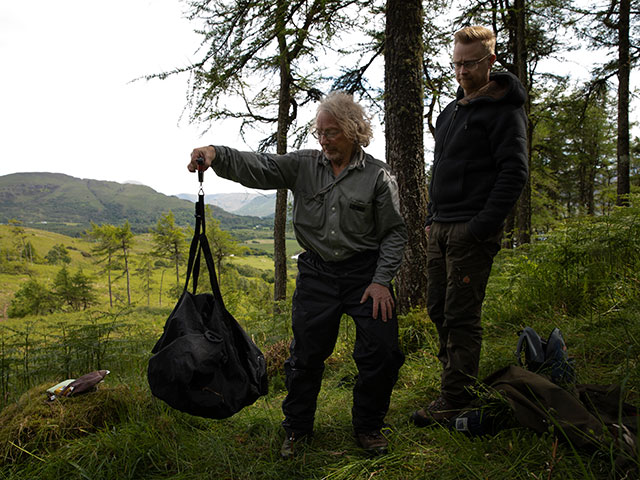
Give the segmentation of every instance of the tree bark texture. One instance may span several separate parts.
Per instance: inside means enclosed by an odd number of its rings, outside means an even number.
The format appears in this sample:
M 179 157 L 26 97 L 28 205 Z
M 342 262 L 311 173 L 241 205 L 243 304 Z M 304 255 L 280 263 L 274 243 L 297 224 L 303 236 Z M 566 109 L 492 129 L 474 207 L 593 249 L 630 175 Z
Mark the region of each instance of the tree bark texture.
M 277 154 L 283 154 L 287 152 L 287 145 L 288 131 L 290 122 L 289 113 L 291 102 L 291 76 L 285 34 L 285 24 L 284 13 L 286 9 L 287 2 L 283 0 L 278 0 L 277 26 L 280 61 L 279 70 L 280 78 L 278 106 L 277 137 Z M 278 302 L 286 298 L 286 283 L 287 279 L 286 264 L 286 241 L 287 189 L 278 189 L 276 196 L 276 201 L 274 221 L 274 301 Z
M 528 56 L 526 38 L 526 19 L 525 0 L 515 0 L 512 12 L 513 25 L 514 29 L 513 35 L 514 39 L 514 64 L 516 73 L 528 94 L 530 89 L 528 74 L 527 57 Z M 515 241 L 516 245 L 520 245 L 530 243 L 531 237 L 531 176 L 529 175 L 525 184 L 523 190 L 515 208 Z M 528 127 L 527 144 L 527 150 L 529 173 L 531 170 L 531 159 L 532 145 L 531 140 L 533 132 L 530 123 Z M 528 95 L 525 104 L 525 111 L 527 118 L 530 118 L 531 107 Z
M 387 4 L 385 42 L 385 121 L 386 157 L 398 181 L 401 211 L 404 217 L 408 232 L 408 243 L 404 253 L 404 259 L 396 279 L 398 312 L 404 313 L 413 307 L 424 306 L 426 302 L 426 244 L 425 227 L 427 202 L 423 136 L 423 130 L 422 23 L 422 2 L 418 0 L 389 0 Z
M 618 24 L 618 79 L 619 83 L 618 90 L 617 160 L 617 192 L 616 205 L 629 206 L 630 180 L 629 117 L 629 92 L 630 70 L 630 41 L 629 37 L 630 19 L 630 0 L 620 0 L 620 10 Z

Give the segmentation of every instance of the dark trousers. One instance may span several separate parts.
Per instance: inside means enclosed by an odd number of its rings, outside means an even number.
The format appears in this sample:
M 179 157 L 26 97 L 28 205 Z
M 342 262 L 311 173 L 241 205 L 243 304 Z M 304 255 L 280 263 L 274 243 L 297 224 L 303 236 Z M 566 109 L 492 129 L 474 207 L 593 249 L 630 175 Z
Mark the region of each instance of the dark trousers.
M 395 314 L 386 322 L 372 317 L 372 299 L 362 304 L 360 300 L 365 290 L 370 284 L 376 267 L 377 251 L 359 254 L 343 262 L 325 262 L 318 256 L 308 251 L 298 257 L 298 274 L 292 304 L 292 325 L 294 338 L 290 348 L 290 357 L 285 361 L 286 383 L 288 394 L 283 403 L 284 420 L 283 425 L 287 432 L 300 434 L 312 432 L 318 396 L 320 390 L 325 361 L 332 353 L 337 339 L 341 317 L 345 313 L 353 318 L 356 328 L 356 336 L 353 354 L 358 370 L 358 377 L 353 390 L 352 422 L 355 432 L 365 432 L 381 429 L 389 406 L 391 393 L 404 359 L 398 344 L 398 322 Z
M 468 388 L 477 376 L 482 342 L 481 309 L 494 257 L 500 248 L 501 231 L 482 242 L 475 240 L 468 231 L 466 223 L 436 223 L 432 224 L 429 234 L 427 250 L 427 273 L 428 277 L 427 298 L 427 307 L 430 318 L 436 325 L 439 337 L 439 349 L 438 356 L 443 368 L 441 376 L 441 393 L 449 403 L 455 406 L 465 406 L 472 398 Z

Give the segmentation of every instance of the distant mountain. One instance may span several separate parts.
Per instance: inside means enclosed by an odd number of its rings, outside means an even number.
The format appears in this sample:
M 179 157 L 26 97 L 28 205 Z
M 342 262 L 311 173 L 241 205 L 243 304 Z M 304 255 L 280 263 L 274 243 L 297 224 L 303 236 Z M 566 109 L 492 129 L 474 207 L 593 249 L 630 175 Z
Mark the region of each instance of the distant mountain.
M 273 217 L 275 212 L 276 193 L 269 194 L 251 193 L 247 192 L 245 193 L 232 193 L 210 194 L 205 194 L 205 203 L 217 206 L 227 211 L 238 215 L 249 216 L 255 216 L 263 218 Z M 195 201 L 197 195 L 191 194 L 178 194 L 177 197 L 191 201 Z
M 256 216 L 263 218 L 271 218 L 275 215 L 276 193 L 266 195 L 258 195 L 238 209 L 232 212 L 239 215 Z
M 17 173 L 0 176 L 0 223 L 7 223 L 9 219 L 16 219 L 21 221 L 27 226 L 73 235 L 78 235 L 90 227 L 90 221 L 99 224 L 106 223 L 120 225 L 127 219 L 135 233 L 146 232 L 149 228 L 154 227 L 161 216 L 171 210 L 175 216 L 177 224 L 185 226 L 194 224 L 194 206 L 193 202 L 159 193 L 147 186 L 78 178 L 58 173 Z M 272 222 L 263 220 L 257 217 L 239 216 L 212 205 L 214 216 L 221 221 L 221 227 L 227 230 L 244 227 L 248 228 L 258 225 L 270 226 Z

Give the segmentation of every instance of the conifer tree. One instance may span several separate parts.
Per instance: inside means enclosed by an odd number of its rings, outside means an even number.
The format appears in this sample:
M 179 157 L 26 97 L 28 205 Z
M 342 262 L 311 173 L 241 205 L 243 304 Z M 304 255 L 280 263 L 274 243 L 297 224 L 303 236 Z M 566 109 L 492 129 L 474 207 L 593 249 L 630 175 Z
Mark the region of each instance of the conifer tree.
M 424 306 L 426 302 L 426 239 L 424 233 L 427 206 L 423 132 L 424 127 L 423 86 L 422 9 L 422 2 L 418 0 L 389 0 L 387 4 L 385 44 L 385 90 L 386 158 L 398 180 L 401 211 L 407 225 L 408 243 L 404 253 L 404 261 L 397 276 L 398 306 L 400 311 L 405 312 L 413 307 Z
M 206 232 L 207 238 L 210 244 L 212 256 L 216 265 L 218 283 L 220 283 L 222 270 L 222 260 L 230 256 L 241 253 L 243 249 L 239 246 L 230 233 L 220 228 L 220 221 L 213 217 L 212 209 L 208 205 L 205 207 L 206 227 Z
M 275 146 L 278 154 L 286 153 L 289 143 L 299 147 L 308 130 L 306 121 L 299 122 L 298 111 L 309 102 L 319 100 L 322 95 L 320 85 L 323 78 L 318 65 L 319 59 L 330 53 L 333 40 L 344 32 L 352 33 L 365 18 L 361 12 L 372 2 L 365 0 L 233 0 L 195 0 L 190 3 L 189 18 L 198 25 L 198 30 L 203 36 L 200 59 L 189 66 L 150 76 L 145 78 L 165 78 L 170 75 L 187 72 L 191 75 L 188 99 L 191 120 L 207 123 L 227 119 L 239 119 L 241 135 L 264 128 L 266 134 L 257 149 L 263 151 Z M 287 203 L 287 191 L 281 190 L 277 194 L 274 224 L 274 265 L 275 269 L 274 298 L 276 302 L 286 297 L 286 257 L 285 238 Z M 293 129 L 296 139 L 290 143 L 289 133 Z
M 600 52 L 602 60 L 592 71 L 592 88 L 597 91 L 602 83 L 608 83 L 613 77 L 617 78 L 617 147 L 616 151 L 617 163 L 617 194 L 616 203 L 621 206 L 629 206 L 630 180 L 630 124 L 629 120 L 630 100 L 630 74 L 640 59 L 640 0 L 595 0 L 585 9 L 578 11 L 586 18 L 579 26 L 580 35 L 588 41 L 591 48 Z
M 113 282 L 112 275 L 112 271 L 114 268 L 114 256 L 119 248 L 118 242 L 116 236 L 116 226 L 108 224 L 97 225 L 91 221 L 91 229 L 86 233 L 87 237 L 95 242 L 92 248 L 93 253 L 98 256 L 98 262 L 105 264 L 104 268 L 107 274 L 108 285 L 109 303 L 110 307 L 113 307 L 113 297 L 112 286 Z
M 131 305 L 131 292 L 130 283 L 129 260 L 129 253 L 134 241 L 134 237 L 128 220 L 121 226 L 114 228 L 114 238 L 118 245 L 120 253 L 120 256 L 123 262 L 123 274 L 126 278 L 127 296 L 128 305 Z
M 179 264 L 184 261 L 185 249 L 185 233 L 183 229 L 175 224 L 175 218 L 173 213 L 170 211 L 162 216 L 158 221 L 156 227 L 150 230 L 154 247 L 153 254 L 158 257 L 171 260 L 175 268 L 176 282 L 176 292 L 180 290 Z

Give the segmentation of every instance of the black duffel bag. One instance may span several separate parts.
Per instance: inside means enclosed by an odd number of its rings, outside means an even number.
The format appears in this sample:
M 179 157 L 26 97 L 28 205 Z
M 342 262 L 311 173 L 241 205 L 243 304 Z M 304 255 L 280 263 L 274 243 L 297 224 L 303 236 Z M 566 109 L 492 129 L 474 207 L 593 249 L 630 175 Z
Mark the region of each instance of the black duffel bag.
M 216 276 L 214 263 L 205 231 L 204 212 L 204 195 L 201 190 L 196 207 L 196 229 L 191 244 L 184 290 L 176 306 L 166 322 L 163 334 L 152 350 L 153 355 L 148 364 L 148 380 L 152 393 L 175 409 L 202 417 L 220 419 L 229 417 L 267 393 L 268 389 L 265 360 L 263 354 L 225 307 Z M 206 262 L 213 293 L 196 293 L 201 253 Z M 187 290 L 192 276 L 192 292 Z

